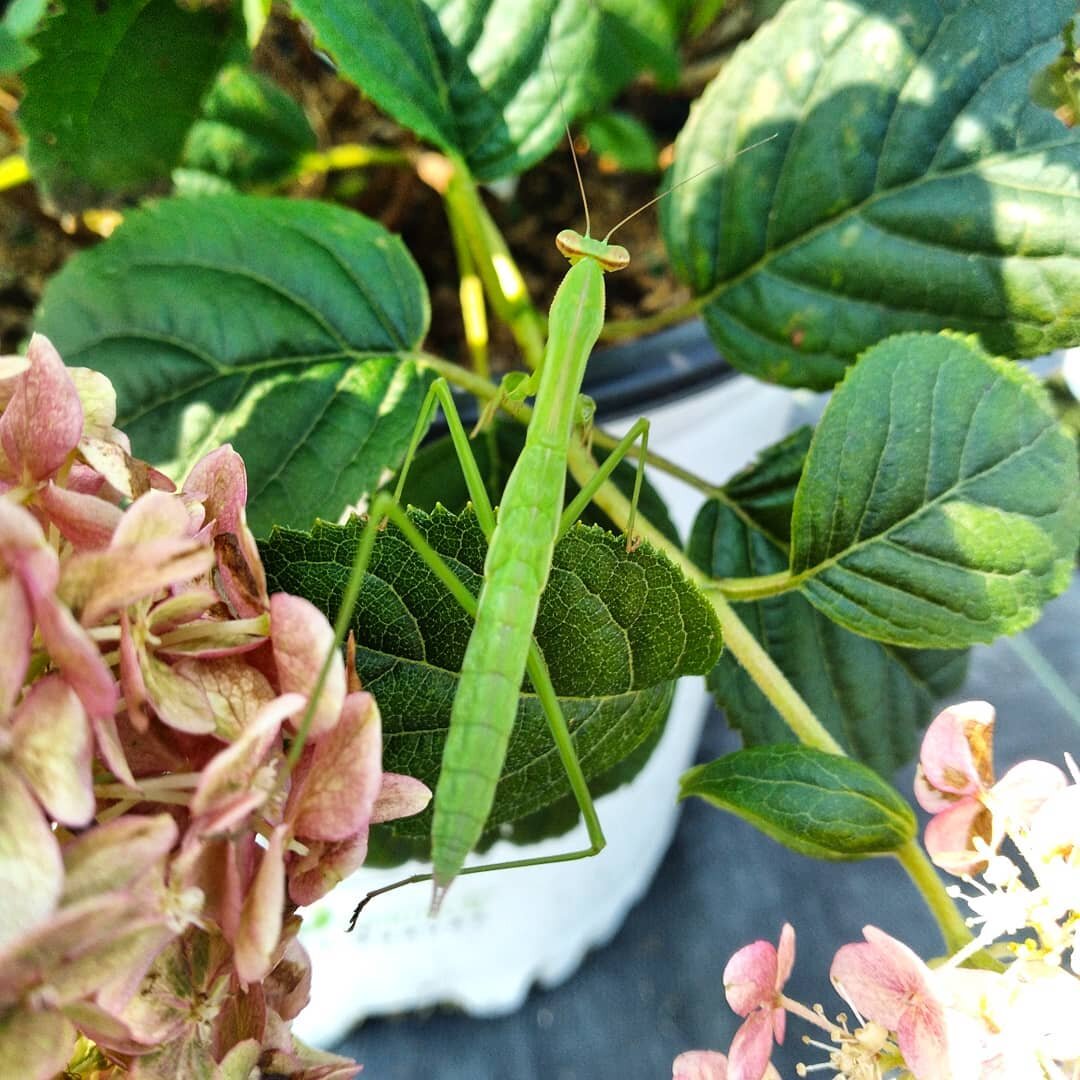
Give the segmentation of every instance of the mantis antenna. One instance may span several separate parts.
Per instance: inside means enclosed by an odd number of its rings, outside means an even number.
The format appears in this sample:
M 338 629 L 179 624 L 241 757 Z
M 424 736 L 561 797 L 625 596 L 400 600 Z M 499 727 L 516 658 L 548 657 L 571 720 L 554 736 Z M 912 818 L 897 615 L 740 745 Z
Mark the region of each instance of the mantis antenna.
M 632 219 L 681 187 L 691 182 L 704 174 L 727 163 L 718 161 L 711 164 L 694 173 L 653 198 L 620 220 L 604 237 L 605 242 L 609 241 L 616 230 Z M 774 133 L 769 136 L 740 149 L 733 157 L 737 157 L 768 142 L 777 137 L 778 133 Z
M 590 216 L 588 204 L 579 163 L 574 148 L 573 139 L 561 93 L 560 86 L 554 67 L 549 48 L 545 42 L 545 52 L 555 87 L 565 131 L 569 142 L 570 152 L 579 189 L 582 199 L 585 217 L 585 236 L 590 236 Z

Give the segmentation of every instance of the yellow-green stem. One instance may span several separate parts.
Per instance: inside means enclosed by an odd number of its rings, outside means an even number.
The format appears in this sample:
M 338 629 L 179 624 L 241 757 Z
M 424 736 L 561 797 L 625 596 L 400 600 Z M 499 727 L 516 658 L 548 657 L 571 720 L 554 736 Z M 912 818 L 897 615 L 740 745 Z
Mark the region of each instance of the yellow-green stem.
M 298 170 L 300 175 L 318 173 L 325 173 L 330 171 L 369 167 L 376 165 L 412 165 L 412 158 L 402 151 L 353 143 L 333 145 L 324 151 L 315 151 L 304 155 L 301 159 Z
M 942 933 L 947 952 L 951 955 L 972 941 L 972 935 L 961 914 L 945 891 L 935 868 L 923 849 L 916 840 L 910 840 L 894 854 L 922 895 Z
M 642 516 L 639 509 L 634 530 L 679 565 L 688 578 L 701 588 L 712 604 L 721 624 L 725 644 L 802 743 L 826 752 L 843 755 L 844 751 L 823 726 L 813 712 L 707 576 Z M 950 951 L 969 940 L 971 936 L 933 868 L 917 843 L 910 841 L 896 854 L 936 920 Z M 616 524 L 625 527 L 629 519 L 630 502 L 609 482 L 598 491 L 594 500 Z M 571 448 L 568 467 L 578 484 L 585 484 L 598 467 L 590 453 L 579 444 Z
M 502 237 L 483 204 L 474 181 L 463 163 L 455 161 L 444 195 L 447 212 L 469 247 L 492 307 L 511 330 L 529 367 L 535 370 L 542 360 L 544 348 L 544 319 L 533 305 L 522 277 Z
M 30 180 L 30 171 L 25 157 L 19 153 L 0 159 L 0 191 L 7 190 Z
M 683 304 L 665 308 L 655 314 L 638 319 L 612 320 L 606 322 L 601 334 L 601 340 L 609 342 L 632 339 L 654 333 L 668 326 L 686 321 L 699 315 L 703 303 L 698 297 Z

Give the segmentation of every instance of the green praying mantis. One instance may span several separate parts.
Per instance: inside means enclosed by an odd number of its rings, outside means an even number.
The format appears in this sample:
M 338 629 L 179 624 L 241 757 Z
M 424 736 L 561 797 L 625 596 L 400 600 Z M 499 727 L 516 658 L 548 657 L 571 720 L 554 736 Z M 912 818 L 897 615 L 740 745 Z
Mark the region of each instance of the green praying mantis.
M 634 516 L 644 474 L 649 422 L 641 418 L 628 431 L 569 505 L 562 507 L 571 441 L 591 423 L 593 405 L 581 392 L 588 361 L 606 317 L 604 275 L 629 265 L 629 251 L 610 241 L 614 231 L 662 197 L 651 200 L 615 225 L 602 240 L 591 237 L 588 210 L 576 157 L 573 162 L 585 206 L 586 229 L 583 235 L 567 228 L 558 234 L 555 244 L 571 264 L 556 293 L 549 314 L 547 343 L 541 363 L 530 376 L 507 376 L 495 401 L 535 399 L 522 451 L 509 476 L 497 514 L 491 504 L 446 379 L 436 379 L 424 400 L 393 494 L 379 493 L 372 501 L 337 618 L 337 640 L 341 640 L 358 596 L 377 534 L 386 521 L 392 521 L 474 622 L 463 661 L 434 798 L 431 873 L 414 875 L 369 893 L 355 910 L 349 929 L 371 898 L 404 885 L 434 881 L 432 912 L 436 912 L 448 887 L 460 875 L 574 860 L 599 854 L 606 841 L 548 669 L 533 633 L 555 546 L 639 439 L 641 444 L 626 535 L 627 551 L 634 548 Z M 464 867 L 465 859 L 480 839 L 493 804 L 526 672 L 542 707 L 570 787 L 583 816 L 589 841 L 587 847 L 555 855 Z M 436 408 L 442 407 L 476 517 L 488 543 L 483 584 L 476 598 L 420 534 L 399 504 L 407 473 Z

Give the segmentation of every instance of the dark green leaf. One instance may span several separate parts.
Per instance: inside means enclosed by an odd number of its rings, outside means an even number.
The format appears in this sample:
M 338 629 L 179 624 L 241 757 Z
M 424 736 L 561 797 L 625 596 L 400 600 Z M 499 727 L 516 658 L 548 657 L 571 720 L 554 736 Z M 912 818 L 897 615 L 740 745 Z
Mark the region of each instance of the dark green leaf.
M 896 791 L 867 767 L 849 759 L 801 746 L 780 745 L 749 748 L 687 771 L 682 777 L 680 797 L 699 796 L 719 807 L 734 813 L 787 847 L 804 855 L 829 860 L 852 860 L 894 851 L 915 837 L 917 826 L 912 810 Z
M 835 392 L 815 433 L 795 502 L 792 523 L 791 570 L 805 597 L 831 619 L 859 633 L 897 644 L 939 649 L 987 641 L 1033 624 L 1043 605 L 1069 585 L 1080 524 L 1080 492 L 1075 441 L 1056 420 L 1048 397 L 1036 379 L 1014 364 L 987 356 L 972 342 L 952 335 L 897 335 L 866 352 Z
M 131 215 L 107 243 L 74 257 L 46 288 L 37 327 L 52 338 L 68 363 L 98 368 L 115 383 L 121 405 L 117 422 L 132 438 L 134 451 L 181 479 L 200 456 L 228 440 L 246 460 L 249 486 L 248 521 L 259 534 L 275 523 L 306 525 L 318 514 L 335 517 L 374 487 L 383 471 L 399 465 L 429 378 L 412 357 L 428 326 L 428 301 L 421 275 L 400 240 L 363 216 L 325 204 L 243 196 L 208 197 L 198 200 L 174 199 Z
M 680 61 L 678 46 L 679 10 L 675 0 L 599 0 L 601 16 L 599 55 L 602 61 L 596 72 L 596 85 L 593 93 L 594 109 L 609 98 L 636 74 L 649 69 L 662 87 L 674 88 L 679 79 Z
M 12 0 L 7 7 L 0 25 L 0 75 L 21 71 L 35 61 L 40 54 L 26 43 L 26 39 L 34 33 L 47 10 L 49 0 Z
M 673 678 L 710 669 L 720 648 L 719 628 L 711 607 L 668 560 L 646 545 L 629 555 L 622 540 L 593 527 L 576 526 L 558 546 L 535 628 L 587 777 L 606 772 L 642 742 L 667 712 Z M 436 783 L 460 665 L 473 624 L 410 545 L 391 527 L 379 537 L 351 625 L 358 636 L 357 667 L 365 686 L 376 695 L 383 718 L 385 767 Z M 261 548 L 271 587 L 305 596 L 334 618 L 353 561 L 359 528 L 355 521 L 343 527 L 318 522 L 311 535 L 276 529 Z M 526 683 L 489 825 L 517 819 L 561 797 L 569 789 L 540 706 Z M 413 511 L 414 523 L 472 592 L 478 592 L 487 545 L 471 513 L 458 517 L 440 508 L 432 516 Z M 429 826 L 429 815 L 403 821 L 397 831 L 422 837 Z
M 463 509 L 468 501 L 468 494 L 461 469 L 450 438 L 446 436 L 422 448 L 414 461 L 401 496 L 401 504 L 431 511 L 439 503 L 455 511 Z M 497 420 L 493 425 L 479 434 L 471 443 L 490 501 L 497 506 L 510 473 L 524 445 L 525 427 L 510 421 Z M 645 476 L 639 501 L 639 509 L 660 532 L 676 546 L 681 546 L 681 541 L 663 500 Z M 624 460 L 615 470 L 612 480 L 624 495 L 631 498 L 636 474 L 636 466 Z M 594 505 L 590 505 L 580 520 L 614 530 L 616 526 Z M 564 505 L 575 497 L 580 489 L 568 474 Z M 597 448 L 594 453 L 598 461 L 604 461 L 606 454 Z
M 898 331 L 952 328 L 978 333 L 988 349 L 1010 356 L 1034 356 L 1080 340 L 1080 134 L 1028 100 L 1029 81 L 1059 52 L 1061 27 L 1075 10 L 1075 0 L 1044 0 L 1019 14 L 1012 0 L 882 0 L 875 2 L 792 0 L 734 56 L 697 104 L 678 140 L 674 182 L 716 162 L 729 162 L 676 192 L 660 208 L 674 268 L 705 301 L 704 316 L 715 343 L 734 364 L 758 376 L 791 385 L 830 387 L 866 347 Z M 771 136 L 771 141 L 733 160 L 736 150 Z
M 24 75 L 26 94 L 18 115 L 28 138 L 27 155 L 33 176 L 45 196 L 65 210 L 128 199 L 165 182 L 181 155 L 185 136 L 198 115 L 199 104 L 230 50 L 242 41 L 242 22 L 231 8 L 187 12 L 173 0 L 68 0 L 61 15 L 49 21 L 33 42 L 41 57 Z
M 966 670 L 965 651 L 911 650 L 872 641 L 833 623 L 798 594 L 791 592 L 756 602 L 733 604 L 734 610 L 827 729 L 848 753 L 888 777 L 915 754 L 919 732 L 932 717 L 935 701 L 958 687 Z M 731 504 L 713 500 L 705 504 L 695 521 L 689 546 L 690 557 L 714 577 L 747 577 L 783 571 L 788 565 L 787 551 L 753 523 L 776 513 L 785 493 L 776 466 L 785 459 L 794 462 L 794 451 L 800 443 L 805 454 L 805 434 L 767 451 L 756 478 L 754 471 L 743 474 L 725 488 Z M 747 746 L 793 741 L 794 736 L 765 695 L 730 654 L 723 655 L 708 677 L 708 685 L 733 728 L 739 729 Z M 786 486 L 788 514 L 799 473 L 795 469 Z M 775 532 L 774 537 L 787 535 L 787 522 Z
M 646 63 L 657 64 L 670 50 L 643 36 L 641 28 L 663 26 L 663 0 L 635 0 L 636 12 L 628 12 L 626 0 L 458 0 L 419 0 L 407 4 L 396 0 L 292 0 L 295 11 L 313 26 L 320 44 L 335 58 L 342 72 L 394 118 L 446 152 L 460 156 L 478 179 L 487 180 L 519 173 L 549 152 L 564 134 L 563 110 L 572 119 L 585 109 L 601 108 Z
M 183 156 L 183 167 L 219 177 L 240 188 L 283 180 L 295 171 L 303 154 L 315 149 L 316 138 L 300 106 L 270 79 L 241 65 L 231 65 L 222 70 L 203 104 L 202 116 L 189 132 Z
M 601 167 L 613 171 L 618 170 L 647 173 L 656 173 L 659 169 L 659 148 L 649 129 L 633 116 L 611 110 L 591 119 L 584 126 L 584 133 L 589 143 L 591 152 L 596 155 Z

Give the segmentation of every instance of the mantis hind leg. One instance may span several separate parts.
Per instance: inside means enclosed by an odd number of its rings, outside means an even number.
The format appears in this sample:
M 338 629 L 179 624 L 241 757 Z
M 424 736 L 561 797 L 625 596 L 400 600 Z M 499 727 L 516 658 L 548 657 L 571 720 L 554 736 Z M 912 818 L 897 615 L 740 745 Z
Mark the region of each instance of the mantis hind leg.
M 457 876 L 468 875 L 579 860 L 599 854 L 606 845 L 606 840 L 564 716 L 546 664 L 534 640 L 530 647 L 527 669 L 544 711 L 558 752 L 585 823 L 589 839 L 589 847 L 548 856 L 527 858 L 462 868 Z M 375 897 L 405 886 L 434 880 L 434 874 L 425 873 L 411 876 L 370 892 L 360 901 L 353 913 L 348 928 L 352 930 L 364 908 Z M 436 914 L 447 889 L 436 889 L 432 902 L 431 913 Z M 475 600 L 459 581 L 458 586 L 472 602 L 470 613 L 475 614 Z M 469 607 L 455 591 L 455 596 L 469 612 Z M 452 570 L 443 563 L 446 573 L 453 575 Z M 431 550 L 431 555 L 441 563 L 440 557 Z M 418 546 L 417 551 L 426 558 Z
M 534 640 L 530 645 L 526 667 L 551 731 L 557 753 L 566 772 L 571 790 L 582 812 L 589 839 L 589 847 L 552 856 L 530 858 L 464 868 L 459 873 L 466 874 L 576 860 L 594 855 L 603 849 L 606 842 L 569 729 L 541 651 Z M 362 534 L 341 611 L 352 611 L 381 522 L 385 517 L 394 523 L 467 614 L 476 618 L 477 600 L 450 567 L 422 536 L 393 497 L 384 493 L 375 498 L 367 525 Z M 373 897 L 409 884 L 432 880 L 433 874 L 422 874 L 410 877 L 369 893 L 358 906 L 350 923 L 351 930 L 361 910 Z M 445 889 L 435 893 L 433 911 L 437 908 Z
M 639 544 L 634 535 L 634 523 L 643 480 L 650 422 L 642 417 L 634 423 L 631 428 L 599 466 L 596 473 L 564 510 L 559 526 L 558 539 L 562 538 L 569 529 L 578 519 L 601 486 L 607 481 L 619 463 L 623 461 L 636 441 L 640 438 L 641 447 L 637 457 L 636 474 L 626 535 L 627 550 L 631 551 Z

